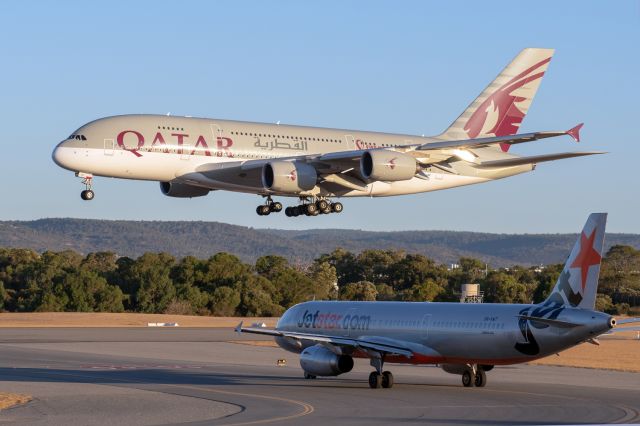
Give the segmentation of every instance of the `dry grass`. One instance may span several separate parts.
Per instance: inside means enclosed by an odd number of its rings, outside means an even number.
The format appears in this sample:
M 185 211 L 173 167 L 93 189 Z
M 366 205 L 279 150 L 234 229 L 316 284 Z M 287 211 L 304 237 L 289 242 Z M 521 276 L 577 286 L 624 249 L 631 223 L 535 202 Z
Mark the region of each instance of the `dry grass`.
M 26 403 L 32 400 L 32 397 L 28 395 L 16 394 L 8 393 L 4 392 L 0 392 L 0 410 L 9 408 L 17 405 Z
M 584 343 L 575 347 L 562 352 L 558 356 L 554 355 L 531 362 L 531 364 L 565 366 L 604 369 L 633 372 L 640 372 L 640 340 L 638 340 L 635 333 L 620 333 L 616 339 L 606 337 L 600 339 L 600 346 Z M 619 336 L 625 334 L 627 336 Z
M 0 313 L 0 327 L 84 327 L 147 327 L 147 323 L 163 322 L 168 323 L 177 322 L 181 327 L 211 327 L 226 328 L 235 327 L 241 320 L 247 325 L 257 322 L 266 324 L 270 327 L 275 326 L 278 318 L 254 318 L 218 317 L 153 314 L 121 313 L 76 313 L 44 312 L 42 313 Z

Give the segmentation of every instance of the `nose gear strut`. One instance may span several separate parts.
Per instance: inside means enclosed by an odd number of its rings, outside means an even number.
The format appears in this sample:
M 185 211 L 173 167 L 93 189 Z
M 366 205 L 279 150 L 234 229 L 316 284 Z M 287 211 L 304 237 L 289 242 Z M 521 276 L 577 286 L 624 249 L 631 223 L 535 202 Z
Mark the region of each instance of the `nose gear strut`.
M 79 172 L 75 175 L 83 179 L 81 183 L 85 185 L 85 190 L 81 191 L 81 198 L 86 201 L 92 200 L 95 196 L 95 195 L 92 189 L 92 183 L 93 175 Z

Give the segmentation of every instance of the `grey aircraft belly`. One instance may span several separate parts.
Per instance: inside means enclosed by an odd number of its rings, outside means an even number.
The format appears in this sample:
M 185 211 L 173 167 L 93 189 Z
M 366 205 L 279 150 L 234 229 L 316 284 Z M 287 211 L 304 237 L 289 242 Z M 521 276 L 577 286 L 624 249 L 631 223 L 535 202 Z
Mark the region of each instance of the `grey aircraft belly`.
M 385 362 L 420 364 L 440 364 L 445 371 L 461 375 L 464 386 L 485 386 L 487 372 L 496 365 L 521 363 L 554 354 L 584 342 L 596 343 L 599 335 L 638 327 L 616 327 L 620 324 L 639 322 L 640 318 L 617 321 L 610 315 L 594 310 L 607 214 L 595 213 L 590 215 L 549 297 L 540 304 L 496 304 L 454 303 L 313 301 L 295 305 L 285 312 L 275 329 L 237 326 L 237 332 L 271 335 L 282 348 L 300 354 L 300 362 L 307 378 L 338 375 L 350 371 L 353 366 L 353 358 L 368 357 L 375 371 L 370 374 L 369 383 L 372 388 L 393 386 L 393 374 L 382 369 Z

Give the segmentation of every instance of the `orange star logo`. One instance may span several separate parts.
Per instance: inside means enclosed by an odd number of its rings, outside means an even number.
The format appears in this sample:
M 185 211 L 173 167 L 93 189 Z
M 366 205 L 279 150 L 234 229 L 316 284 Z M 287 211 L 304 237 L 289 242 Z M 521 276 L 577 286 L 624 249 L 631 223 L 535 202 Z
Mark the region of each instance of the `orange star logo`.
M 599 265 L 601 261 L 601 256 L 593 247 L 596 231 L 595 227 L 590 236 L 588 238 L 582 231 L 580 243 L 580 252 L 571 265 L 571 268 L 581 268 L 581 283 L 582 291 L 584 292 L 586 284 L 587 276 L 590 266 Z

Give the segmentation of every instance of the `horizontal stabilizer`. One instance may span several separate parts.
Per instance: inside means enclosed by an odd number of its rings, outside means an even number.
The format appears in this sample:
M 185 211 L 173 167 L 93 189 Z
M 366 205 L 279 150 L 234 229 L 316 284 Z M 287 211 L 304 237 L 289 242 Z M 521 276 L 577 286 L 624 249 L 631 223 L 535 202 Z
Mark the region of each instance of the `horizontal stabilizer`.
M 553 319 L 542 318 L 523 315 L 517 316 L 522 319 L 533 321 L 545 324 L 552 326 L 563 328 L 571 328 L 580 326 L 584 324 L 575 323 Z
M 591 152 L 573 152 L 550 154 L 525 157 L 517 157 L 499 160 L 485 161 L 474 165 L 477 167 L 486 168 L 497 168 L 517 166 L 527 164 L 534 164 L 562 159 L 584 156 L 604 154 L 607 152 L 593 151 Z

